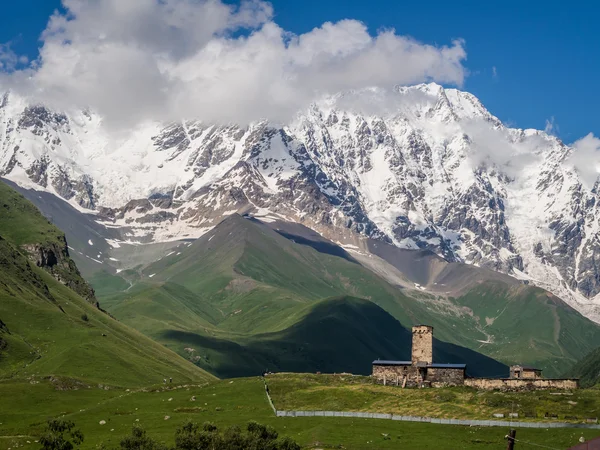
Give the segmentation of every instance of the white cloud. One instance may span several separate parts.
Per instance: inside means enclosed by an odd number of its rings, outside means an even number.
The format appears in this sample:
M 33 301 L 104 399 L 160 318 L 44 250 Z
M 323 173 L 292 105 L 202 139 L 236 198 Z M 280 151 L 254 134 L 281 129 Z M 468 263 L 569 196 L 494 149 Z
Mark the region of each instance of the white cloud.
M 14 71 L 18 64 L 28 64 L 28 59 L 24 56 L 18 56 L 12 49 L 10 43 L 4 44 L 0 44 L 0 71 L 10 72 Z
M 126 127 L 145 120 L 169 121 L 184 118 L 197 118 L 209 121 L 248 121 L 264 118 L 283 121 L 323 94 L 371 86 L 389 87 L 395 84 L 411 84 L 429 80 L 461 85 L 466 75 L 464 42 L 457 40 L 446 46 L 438 47 L 424 44 L 385 29 L 372 37 L 362 22 L 350 20 L 324 24 L 305 34 L 293 35 L 272 22 L 273 12 L 271 4 L 258 0 L 243 1 L 238 8 L 216 0 L 62 0 L 67 14 L 54 13 L 42 37 L 43 43 L 39 58 L 28 69 L 0 75 L 0 83 L 34 99 L 62 109 L 91 107 L 113 125 Z
M 552 118 L 546 120 L 544 131 L 548 134 L 556 136 L 559 133 L 559 129 L 558 124 L 556 124 L 554 116 L 550 117 Z
M 574 150 L 568 160 L 568 163 L 572 164 L 577 170 L 584 186 L 591 190 L 597 181 L 600 174 L 600 139 L 589 132 L 589 134 L 573 143 L 572 146 Z
M 497 68 L 498 67 L 494 66 L 492 68 L 492 76 L 494 79 L 497 78 L 498 74 L 497 72 Z

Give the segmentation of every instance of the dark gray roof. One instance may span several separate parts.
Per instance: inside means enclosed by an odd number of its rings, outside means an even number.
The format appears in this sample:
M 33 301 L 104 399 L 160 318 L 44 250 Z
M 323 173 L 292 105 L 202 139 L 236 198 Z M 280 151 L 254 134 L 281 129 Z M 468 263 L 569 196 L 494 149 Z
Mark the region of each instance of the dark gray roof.
M 395 365 L 408 366 L 412 365 L 412 361 L 404 361 L 384 360 L 376 360 L 371 364 L 376 365 Z
M 447 364 L 437 363 L 433 363 L 429 365 L 428 366 L 428 367 L 435 368 L 441 368 L 460 369 L 464 369 L 466 368 L 466 364 Z

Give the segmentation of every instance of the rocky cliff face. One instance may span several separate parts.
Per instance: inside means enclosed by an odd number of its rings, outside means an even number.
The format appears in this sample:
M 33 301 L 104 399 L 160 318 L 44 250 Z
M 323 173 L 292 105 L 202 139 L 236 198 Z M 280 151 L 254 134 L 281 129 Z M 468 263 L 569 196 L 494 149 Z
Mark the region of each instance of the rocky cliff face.
M 361 235 L 379 239 L 404 248 L 430 249 L 447 259 L 488 267 L 533 282 L 559 295 L 585 313 L 599 319 L 595 305 L 600 302 L 600 260 L 598 185 L 586 187 L 568 158 L 574 150 L 542 131 L 507 128 L 470 94 L 430 84 L 388 91 L 368 90 L 326 98 L 285 125 L 259 122 L 243 127 L 232 125 L 217 126 L 189 120 L 163 127 L 152 123 L 140 127 L 119 140 L 104 133 L 100 118 L 89 112 L 63 114 L 27 104 L 8 94 L 0 106 L 0 174 L 20 184 L 46 190 L 83 209 L 97 210 L 99 220 L 124 230 L 124 241 L 159 241 L 200 236 L 226 215 L 236 212 L 300 222 L 343 244 L 360 246 Z
M 39 275 L 33 271 L 29 261 L 19 251 L 0 236 L 0 266 L 7 269 L 11 269 L 8 276 L 4 280 L 0 280 L 0 289 L 10 293 L 15 286 L 28 285 L 33 286 L 40 295 L 51 302 L 56 302 L 48 288 Z M 6 325 L 2 324 L 6 332 Z
M 30 260 L 37 266 L 47 271 L 58 281 L 74 291 L 86 300 L 94 305 L 99 306 L 94 291 L 91 287 L 82 277 L 76 265 L 69 255 L 67 243 L 64 236 L 60 236 L 58 241 L 59 243 L 50 242 L 39 244 L 32 244 L 24 245 L 23 249 L 28 255 Z

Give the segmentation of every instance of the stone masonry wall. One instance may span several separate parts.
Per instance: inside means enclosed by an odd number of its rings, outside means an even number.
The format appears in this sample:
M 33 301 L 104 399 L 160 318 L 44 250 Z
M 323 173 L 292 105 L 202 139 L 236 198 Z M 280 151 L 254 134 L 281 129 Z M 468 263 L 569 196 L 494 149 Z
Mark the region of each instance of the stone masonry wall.
M 445 368 L 428 368 L 427 373 L 427 381 L 431 382 L 432 386 L 434 387 L 455 386 L 464 384 L 465 377 L 463 369 Z
M 372 377 L 379 383 L 389 385 L 412 387 L 423 384 L 429 386 L 440 387 L 462 385 L 464 381 L 464 371 L 460 369 L 440 368 L 427 368 L 426 377 L 423 381 L 419 376 L 419 369 L 414 366 L 389 366 L 373 366 L 373 372 Z
M 373 366 L 373 378 L 379 383 L 390 385 L 395 385 L 402 386 L 405 376 L 407 380 L 407 385 L 414 385 L 417 381 L 418 371 L 416 367 L 408 366 Z
M 575 379 L 497 379 L 475 378 L 468 378 L 464 380 L 464 385 L 478 389 L 487 390 L 525 390 L 548 389 L 565 389 L 563 390 L 576 389 L 579 387 L 579 382 Z
M 425 362 L 431 364 L 433 361 L 433 353 L 432 349 L 433 341 L 433 327 L 427 326 L 415 326 L 412 330 L 413 335 L 412 342 L 412 360 L 413 364 L 420 362 Z
M 522 378 L 531 379 L 541 379 L 541 376 L 539 372 L 532 370 L 528 370 L 524 369 L 522 372 Z

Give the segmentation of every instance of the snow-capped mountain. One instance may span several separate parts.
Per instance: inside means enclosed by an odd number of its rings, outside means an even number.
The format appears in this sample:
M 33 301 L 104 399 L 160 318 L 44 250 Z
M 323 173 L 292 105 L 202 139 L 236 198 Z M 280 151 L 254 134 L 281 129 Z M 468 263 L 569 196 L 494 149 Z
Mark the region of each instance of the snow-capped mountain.
M 198 237 L 213 227 L 225 215 L 237 212 L 301 222 L 337 242 L 360 247 L 362 235 L 383 240 L 405 248 L 428 248 L 445 258 L 488 267 L 540 285 L 558 295 L 591 318 L 600 321 L 600 258 L 598 184 L 585 186 L 569 159 L 574 150 L 544 131 L 507 128 L 471 94 L 431 84 L 385 90 L 369 89 L 325 98 L 287 124 L 257 122 L 246 127 L 209 125 L 198 121 L 184 121 L 166 126 L 157 123 L 147 124 L 125 134 L 105 131 L 101 118 L 89 111 L 65 114 L 25 102 L 11 93 L 0 98 L 0 176 L 36 189 L 49 191 L 85 211 L 94 210 L 98 220 L 113 228 L 121 228 L 123 241 L 162 241 Z

